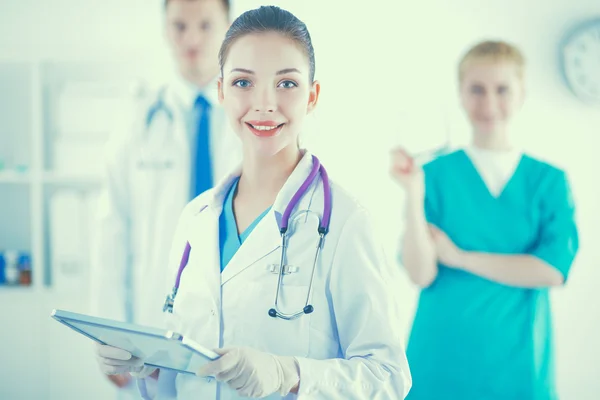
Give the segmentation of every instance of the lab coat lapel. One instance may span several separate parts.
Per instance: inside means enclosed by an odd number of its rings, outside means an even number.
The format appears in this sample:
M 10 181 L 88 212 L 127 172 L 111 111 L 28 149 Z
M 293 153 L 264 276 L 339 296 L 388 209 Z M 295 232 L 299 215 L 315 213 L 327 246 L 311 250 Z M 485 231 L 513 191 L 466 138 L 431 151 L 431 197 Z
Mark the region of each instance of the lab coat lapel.
M 244 270 L 249 267 L 256 264 L 261 265 L 261 259 L 267 255 L 278 249 L 281 243 L 281 237 L 275 217 L 274 213 L 270 212 L 262 219 L 232 258 L 224 270 L 221 277 L 223 285 Z M 266 269 L 266 262 L 264 264 Z
M 217 185 L 209 196 L 205 205 L 199 206 L 199 211 L 192 219 L 189 229 L 189 235 L 188 242 L 190 243 L 191 253 L 195 259 L 193 264 L 198 266 L 198 268 L 193 269 L 195 276 L 191 277 L 192 281 L 205 283 L 212 297 L 219 302 L 221 282 L 220 269 L 219 230 L 219 219 L 222 209 L 224 199 L 235 178 L 239 175 L 239 167 L 236 171 L 225 178 Z M 185 279 L 190 279 L 188 275 Z
M 249 267 L 254 266 L 267 268 L 266 263 L 261 260 L 281 247 L 281 235 L 279 231 L 279 222 L 287 206 L 296 192 L 303 183 L 309 174 L 312 167 L 312 155 L 306 152 L 303 157 L 280 191 L 275 201 L 271 210 L 258 224 L 227 265 L 222 274 L 221 280 L 223 285 Z
M 191 223 L 188 240 L 191 248 L 189 262 L 188 266 L 194 266 L 191 268 L 186 268 L 186 274 L 185 279 L 188 281 L 196 282 L 209 290 L 210 294 L 213 299 L 220 299 L 220 277 L 218 236 L 218 212 L 210 205 L 193 217 Z
M 193 85 L 184 81 L 183 78 L 175 79 L 167 88 L 165 95 L 165 101 L 170 109 L 175 113 L 176 131 L 179 140 L 186 144 L 187 150 L 193 145 L 196 129 L 193 109 L 197 96 L 202 95 L 206 98 L 213 108 L 219 107 L 217 85 L 218 80 L 216 77 L 201 91 Z M 211 132 L 222 132 L 227 119 L 221 119 L 211 120 Z M 219 134 L 219 138 L 211 137 L 211 141 L 215 141 L 215 139 L 221 139 Z M 222 171 L 224 175 L 228 171 Z M 212 150 L 214 153 L 215 149 L 213 146 Z
M 181 154 L 190 154 L 189 150 L 191 146 L 189 130 L 191 121 L 189 119 L 189 115 L 183 112 L 185 106 L 183 104 L 184 100 L 180 98 L 182 94 L 178 94 L 176 90 L 173 86 L 167 86 L 164 96 L 165 103 L 170 111 L 173 113 L 173 134 L 175 138 L 185 152 Z

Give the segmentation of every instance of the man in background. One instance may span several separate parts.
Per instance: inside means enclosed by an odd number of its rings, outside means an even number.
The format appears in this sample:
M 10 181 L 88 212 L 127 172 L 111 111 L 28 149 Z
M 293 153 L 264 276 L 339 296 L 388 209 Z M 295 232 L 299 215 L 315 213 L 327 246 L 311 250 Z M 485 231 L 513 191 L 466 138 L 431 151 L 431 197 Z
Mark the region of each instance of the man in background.
M 218 54 L 221 43 L 230 24 L 230 3 L 226 0 L 165 0 L 164 7 L 165 36 L 178 72 L 178 78 L 152 95 L 137 99 L 136 112 L 131 125 L 113 134 L 107 145 L 104 190 L 101 197 L 92 254 L 91 288 L 92 312 L 99 316 L 149 326 L 160 326 L 167 283 L 176 279 L 166 274 L 171 242 L 179 215 L 187 202 L 209 188 L 237 165 L 241 156 L 241 147 L 218 105 L 216 81 L 219 75 Z M 120 388 L 131 387 L 133 397 L 139 397 L 130 375 L 115 375 L 108 378 Z M 124 390 L 120 393 L 125 396 L 128 390 Z

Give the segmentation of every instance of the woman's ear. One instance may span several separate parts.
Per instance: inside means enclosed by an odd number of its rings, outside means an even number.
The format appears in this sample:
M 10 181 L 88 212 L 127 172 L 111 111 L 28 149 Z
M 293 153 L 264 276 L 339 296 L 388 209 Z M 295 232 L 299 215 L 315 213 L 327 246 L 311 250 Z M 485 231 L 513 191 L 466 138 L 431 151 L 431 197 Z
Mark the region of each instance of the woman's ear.
M 320 93 L 320 84 L 318 81 L 314 81 L 309 95 L 309 99 L 307 109 L 307 113 L 311 113 L 315 108 L 318 102 L 319 97 Z
M 218 90 L 218 98 L 219 104 L 223 104 L 224 97 L 223 90 L 223 78 L 219 78 L 217 82 Z

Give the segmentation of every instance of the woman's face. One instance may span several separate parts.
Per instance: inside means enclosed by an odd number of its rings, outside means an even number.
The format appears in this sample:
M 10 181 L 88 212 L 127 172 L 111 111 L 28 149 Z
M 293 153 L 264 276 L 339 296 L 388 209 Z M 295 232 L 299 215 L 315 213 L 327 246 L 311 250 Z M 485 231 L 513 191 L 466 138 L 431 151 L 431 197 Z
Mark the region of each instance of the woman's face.
M 300 134 L 305 116 L 315 108 L 318 99 L 320 88 L 319 83 L 309 81 L 309 60 L 299 43 L 285 36 L 275 32 L 251 34 L 240 37 L 231 44 L 223 68 L 223 75 L 219 83 L 219 99 L 227 114 L 232 126 L 242 142 L 245 152 L 259 153 L 264 156 L 272 156 L 291 146 L 298 147 L 298 134 Z
M 524 98 L 524 91 L 522 79 L 519 74 L 519 70 L 516 64 L 509 62 L 475 61 L 467 65 L 464 70 L 463 77 L 460 87 L 460 93 L 462 105 L 470 121 L 476 135 L 490 135 L 505 131 L 512 117 L 522 106 Z

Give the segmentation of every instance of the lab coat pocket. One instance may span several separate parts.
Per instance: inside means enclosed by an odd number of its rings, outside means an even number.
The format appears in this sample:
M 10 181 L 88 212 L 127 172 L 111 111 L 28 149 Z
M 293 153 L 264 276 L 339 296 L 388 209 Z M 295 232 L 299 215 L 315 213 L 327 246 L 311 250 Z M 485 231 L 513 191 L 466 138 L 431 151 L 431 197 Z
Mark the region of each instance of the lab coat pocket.
M 304 357 L 308 355 L 309 349 L 309 331 L 311 314 L 305 314 L 295 320 L 286 320 L 269 316 L 268 311 L 275 306 L 275 295 L 277 280 L 277 276 L 273 275 L 268 284 L 260 283 L 252 283 L 246 286 L 245 295 L 246 299 L 242 306 L 238 305 L 238 309 L 243 309 L 244 317 L 239 313 L 233 330 L 235 336 L 233 340 L 235 344 L 249 346 L 264 351 L 279 355 L 298 356 Z M 309 286 L 281 286 L 279 293 L 278 307 L 281 312 L 288 313 L 294 313 L 302 310 L 305 304 Z
M 169 185 L 173 180 L 177 181 L 177 175 L 181 173 L 181 162 L 176 143 L 166 143 L 158 141 L 154 138 L 146 143 L 140 143 L 132 157 L 131 162 L 131 171 L 132 169 L 131 183 L 134 190 L 132 196 L 138 196 L 142 201 L 136 204 L 147 202 L 153 196 L 157 196 L 161 190 L 172 191 Z

